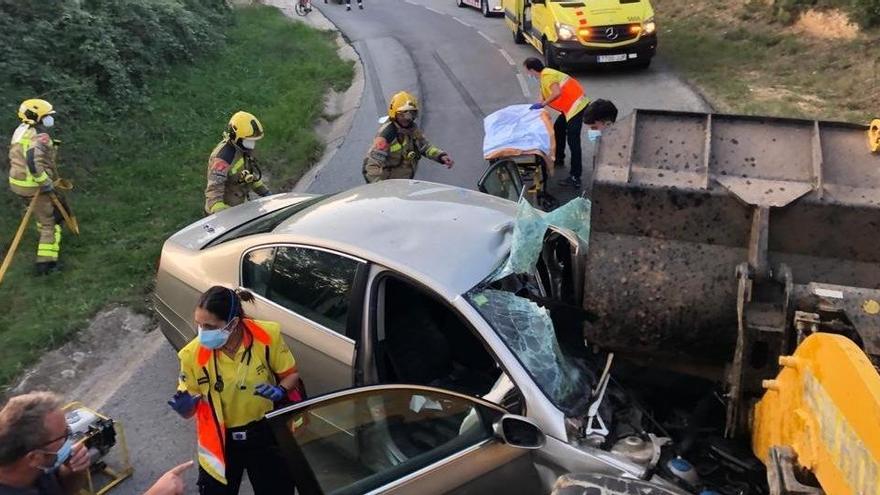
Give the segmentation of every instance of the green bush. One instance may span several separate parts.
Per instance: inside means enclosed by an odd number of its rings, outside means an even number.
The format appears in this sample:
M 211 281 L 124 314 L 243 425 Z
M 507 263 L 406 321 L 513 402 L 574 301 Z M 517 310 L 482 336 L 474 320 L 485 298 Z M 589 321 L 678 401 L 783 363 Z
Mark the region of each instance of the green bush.
M 133 104 L 143 101 L 147 76 L 166 71 L 175 63 L 190 61 L 222 40 L 222 30 L 216 27 L 226 25 L 232 13 L 222 0 L 0 0 L 0 39 L 5 50 L 0 62 L 0 113 L 14 112 L 22 99 L 40 95 L 64 111 L 65 120 L 95 114 L 111 116 L 123 113 Z
M 812 7 L 816 4 L 816 0 L 774 0 L 772 4 L 774 9 L 774 14 L 776 19 L 786 24 L 794 22 L 797 18 L 799 13 Z
M 862 26 L 867 27 L 875 26 L 880 24 L 880 0 L 852 0 L 852 13 L 854 17 Z
M 863 27 L 872 27 L 880 24 L 880 0 L 773 0 L 772 6 L 775 19 L 784 23 L 790 23 L 796 20 L 800 13 L 811 8 L 835 8 L 840 9 L 849 14 L 852 19 Z M 750 0 L 746 5 L 759 5 L 763 0 Z

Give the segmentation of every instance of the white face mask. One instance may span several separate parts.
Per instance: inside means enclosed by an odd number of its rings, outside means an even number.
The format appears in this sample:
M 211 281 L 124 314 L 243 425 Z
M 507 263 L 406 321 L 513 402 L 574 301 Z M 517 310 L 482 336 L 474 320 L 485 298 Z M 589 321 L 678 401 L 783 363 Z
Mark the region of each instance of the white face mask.
M 51 115 L 47 115 L 49 116 L 45 116 L 42 120 L 42 125 L 47 128 L 50 128 L 54 126 L 54 117 Z
M 602 134 L 602 130 L 588 129 L 587 134 L 589 141 L 594 143 L 598 141 Z
M 252 139 L 243 139 L 242 141 L 242 145 L 245 149 L 252 150 L 254 149 L 256 144 L 256 140 Z

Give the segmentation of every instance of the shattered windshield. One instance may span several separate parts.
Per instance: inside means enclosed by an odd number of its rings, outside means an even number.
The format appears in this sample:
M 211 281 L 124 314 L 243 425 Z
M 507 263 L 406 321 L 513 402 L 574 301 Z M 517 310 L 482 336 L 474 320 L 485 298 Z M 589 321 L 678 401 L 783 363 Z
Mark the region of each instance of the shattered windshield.
M 542 390 L 555 405 L 569 416 L 581 415 L 588 406 L 595 379 L 584 358 L 583 324 L 581 308 L 565 304 L 558 298 L 548 298 L 545 290 L 540 290 L 531 282 L 545 246 L 547 230 L 551 227 L 571 230 L 585 246 L 589 240 L 591 203 L 584 198 L 577 198 L 547 214 L 534 209 L 526 200 L 519 201 L 511 242 L 511 251 L 504 263 L 489 279 L 466 294 L 469 301 L 495 330 Z M 565 313 L 576 315 L 572 318 L 564 318 Z M 556 307 L 553 314 L 547 309 Z
M 548 311 L 530 300 L 505 291 L 487 289 L 469 292 L 466 296 L 470 302 L 495 330 L 541 389 L 556 406 L 569 416 L 579 415 L 585 411 L 590 399 L 593 376 L 582 360 L 564 353 L 557 339 L 553 323 Z

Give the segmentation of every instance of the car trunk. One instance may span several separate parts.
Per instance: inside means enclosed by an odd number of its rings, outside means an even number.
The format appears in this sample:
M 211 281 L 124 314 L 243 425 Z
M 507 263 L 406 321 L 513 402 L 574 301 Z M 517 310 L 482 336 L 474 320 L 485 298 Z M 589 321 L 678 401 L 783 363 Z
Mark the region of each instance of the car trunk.
M 173 235 L 164 243 L 157 273 L 153 299 L 163 332 L 176 348 L 183 347 L 195 334 L 191 321 L 192 310 L 201 292 L 210 286 L 219 275 L 215 272 L 207 273 L 202 270 L 199 257 L 200 250 L 215 248 L 225 249 L 225 242 L 273 228 L 273 215 L 285 218 L 294 213 L 291 209 L 298 210 L 319 199 L 313 195 L 283 194 L 249 202 L 220 212 L 197 221 Z M 229 270 L 238 271 L 236 260 L 231 262 Z

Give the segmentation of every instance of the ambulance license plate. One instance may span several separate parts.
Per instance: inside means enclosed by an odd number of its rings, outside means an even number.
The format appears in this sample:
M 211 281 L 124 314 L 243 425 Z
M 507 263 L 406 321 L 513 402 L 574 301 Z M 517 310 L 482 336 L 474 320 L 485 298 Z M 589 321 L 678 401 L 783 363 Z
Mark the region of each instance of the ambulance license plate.
M 627 54 L 618 54 L 614 55 L 602 55 L 598 56 L 598 63 L 621 62 L 627 60 Z

